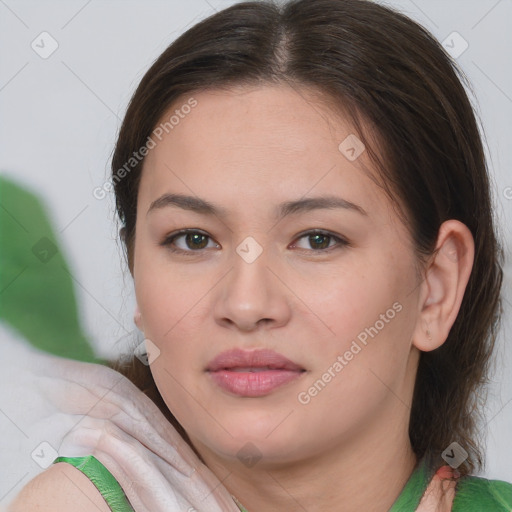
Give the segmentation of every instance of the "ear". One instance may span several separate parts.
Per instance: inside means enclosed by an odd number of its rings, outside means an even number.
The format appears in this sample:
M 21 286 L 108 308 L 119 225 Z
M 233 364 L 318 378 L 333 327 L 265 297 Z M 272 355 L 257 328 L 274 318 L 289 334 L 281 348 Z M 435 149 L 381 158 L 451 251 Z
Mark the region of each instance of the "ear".
M 138 305 L 136 305 L 134 313 L 134 322 L 138 329 L 142 332 L 144 332 L 144 328 L 141 314 Z
M 421 351 L 431 351 L 442 345 L 446 340 L 458 314 L 473 265 L 474 257 L 474 239 L 468 227 L 459 221 L 453 219 L 444 222 L 440 227 L 435 252 L 426 268 L 424 280 L 421 285 L 419 307 L 420 309 L 413 336 L 413 345 Z

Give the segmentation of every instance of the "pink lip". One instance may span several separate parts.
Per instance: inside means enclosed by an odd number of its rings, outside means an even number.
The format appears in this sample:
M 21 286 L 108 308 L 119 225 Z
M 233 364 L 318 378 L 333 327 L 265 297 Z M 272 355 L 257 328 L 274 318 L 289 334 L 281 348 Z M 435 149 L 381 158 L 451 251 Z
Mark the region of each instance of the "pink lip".
M 255 397 L 266 395 L 281 386 L 299 377 L 305 370 L 280 354 L 270 350 L 263 350 L 247 351 L 239 349 L 234 349 L 220 354 L 210 362 L 206 370 L 214 381 L 223 389 L 238 396 Z

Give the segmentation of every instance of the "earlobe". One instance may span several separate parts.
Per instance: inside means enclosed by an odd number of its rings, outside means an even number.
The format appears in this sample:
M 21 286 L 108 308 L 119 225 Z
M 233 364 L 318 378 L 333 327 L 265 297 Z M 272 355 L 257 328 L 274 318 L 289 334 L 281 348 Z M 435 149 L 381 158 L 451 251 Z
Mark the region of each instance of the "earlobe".
M 459 221 L 451 219 L 443 223 L 440 228 L 435 252 L 426 268 L 424 280 L 421 289 L 420 309 L 413 339 L 414 346 L 422 351 L 433 351 L 445 342 L 458 314 L 473 265 L 474 257 L 474 242 L 473 237 L 468 227 Z

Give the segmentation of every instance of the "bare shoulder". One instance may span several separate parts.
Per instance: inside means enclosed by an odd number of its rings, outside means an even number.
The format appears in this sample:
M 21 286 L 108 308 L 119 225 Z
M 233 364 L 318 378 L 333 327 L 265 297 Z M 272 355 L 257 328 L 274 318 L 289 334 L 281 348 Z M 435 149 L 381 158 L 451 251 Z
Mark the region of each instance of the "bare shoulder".
M 72 510 L 76 512 L 111 512 L 109 507 L 96 487 L 83 473 L 70 464 L 60 462 L 53 465 L 31 480 L 21 491 L 9 508 L 8 512 L 24 512 L 31 510 L 42 512 L 68 512 Z

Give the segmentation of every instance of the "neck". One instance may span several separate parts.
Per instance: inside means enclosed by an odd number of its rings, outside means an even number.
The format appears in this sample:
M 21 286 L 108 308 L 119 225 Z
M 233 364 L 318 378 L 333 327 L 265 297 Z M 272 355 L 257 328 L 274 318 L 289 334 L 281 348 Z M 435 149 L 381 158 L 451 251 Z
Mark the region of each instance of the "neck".
M 402 490 L 414 469 L 417 461 L 409 441 L 407 429 L 407 414 L 399 414 L 397 421 L 384 430 L 380 424 L 359 432 L 357 437 L 333 447 L 328 453 L 317 457 L 268 467 L 259 462 L 252 468 L 241 468 L 240 462 L 219 460 L 212 452 L 201 450 L 206 463 L 228 489 L 249 512 L 263 510 L 267 512 L 296 511 L 320 512 L 326 510 L 340 512 L 387 512 Z M 374 428 L 380 433 L 376 438 Z

